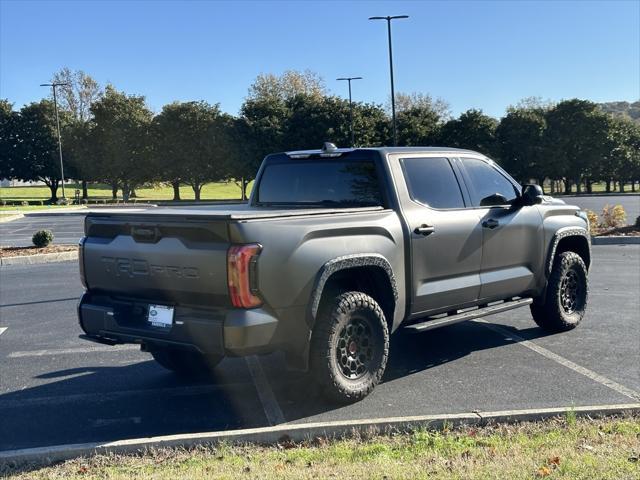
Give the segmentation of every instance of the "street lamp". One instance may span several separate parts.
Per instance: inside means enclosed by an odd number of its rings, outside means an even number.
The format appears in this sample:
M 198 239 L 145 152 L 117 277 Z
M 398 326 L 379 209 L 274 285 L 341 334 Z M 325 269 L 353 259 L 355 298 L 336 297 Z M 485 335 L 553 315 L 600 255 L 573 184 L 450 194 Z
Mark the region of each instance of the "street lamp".
M 354 139 L 353 118 L 352 94 L 351 85 L 351 80 L 358 80 L 364 77 L 342 77 L 335 80 L 340 81 L 348 81 L 349 98 L 350 118 L 350 126 L 351 146 L 353 147 L 355 143 Z
M 391 20 L 398 19 L 405 19 L 410 17 L 406 15 L 399 15 L 397 16 L 379 16 L 369 17 L 369 20 L 387 20 L 388 34 L 389 58 L 390 69 L 391 91 L 392 115 L 393 136 L 394 146 L 397 146 L 397 133 L 396 126 L 395 103 L 394 83 L 393 68 L 392 48 L 391 35 Z
M 52 83 L 39 84 L 41 86 L 52 87 L 54 100 L 54 107 L 57 125 L 57 129 L 59 149 L 60 169 L 61 173 L 62 189 L 62 199 L 66 198 L 65 193 L 65 180 L 64 173 L 62 152 L 61 137 L 59 117 L 57 104 L 57 100 L 56 87 L 63 86 L 68 86 L 68 83 L 63 83 L 56 82 Z

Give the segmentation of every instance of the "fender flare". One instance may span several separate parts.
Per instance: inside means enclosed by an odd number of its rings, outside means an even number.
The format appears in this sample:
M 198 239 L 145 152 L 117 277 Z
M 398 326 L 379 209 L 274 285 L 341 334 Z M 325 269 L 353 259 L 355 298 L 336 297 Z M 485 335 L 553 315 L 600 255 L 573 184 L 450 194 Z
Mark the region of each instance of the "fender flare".
M 323 291 L 326 283 L 331 276 L 338 271 L 367 266 L 373 266 L 383 269 L 387 274 L 395 301 L 399 298 L 396 279 L 392 267 L 385 257 L 376 253 L 366 253 L 362 254 L 355 254 L 337 257 L 326 262 L 319 271 L 312 291 L 310 304 L 311 322 L 315 319 L 318 312 Z
M 553 237 L 549 249 L 546 265 L 546 275 L 549 276 L 552 270 L 557 248 L 561 240 L 565 238 L 575 236 L 584 237 L 587 243 L 590 259 L 591 257 L 591 247 L 590 234 L 586 229 L 577 227 L 565 227 L 558 230 Z

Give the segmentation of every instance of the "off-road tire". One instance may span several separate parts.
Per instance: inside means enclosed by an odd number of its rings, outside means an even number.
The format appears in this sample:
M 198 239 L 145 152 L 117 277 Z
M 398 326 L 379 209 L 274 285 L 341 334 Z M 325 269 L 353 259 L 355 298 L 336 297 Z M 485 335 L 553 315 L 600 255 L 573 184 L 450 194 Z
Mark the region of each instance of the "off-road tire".
M 386 318 L 378 303 L 371 297 L 361 292 L 353 291 L 339 294 L 323 303 L 314 327 L 310 348 L 310 364 L 314 377 L 321 387 L 324 395 L 331 400 L 340 403 L 353 403 L 366 397 L 380 381 L 384 373 L 387 361 L 389 348 L 389 335 Z
M 182 377 L 195 378 L 205 376 L 223 359 L 223 356 L 215 355 L 211 355 L 205 356 L 192 351 L 168 348 L 156 349 L 150 352 L 154 359 L 163 367 L 173 372 Z
M 580 256 L 574 252 L 568 251 L 560 253 L 556 256 L 549 279 L 544 299 L 534 299 L 534 303 L 530 307 L 534 321 L 543 329 L 550 332 L 566 331 L 575 328 L 581 321 L 585 313 L 588 301 L 588 272 L 584 262 Z

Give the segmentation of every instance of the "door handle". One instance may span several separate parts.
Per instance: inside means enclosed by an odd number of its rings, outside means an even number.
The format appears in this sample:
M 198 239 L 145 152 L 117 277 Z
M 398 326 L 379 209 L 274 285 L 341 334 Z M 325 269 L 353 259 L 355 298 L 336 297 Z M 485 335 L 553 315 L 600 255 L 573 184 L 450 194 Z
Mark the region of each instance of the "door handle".
M 415 234 L 419 234 L 425 236 L 427 236 L 435 232 L 435 227 L 424 224 L 420 226 L 415 228 L 414 232 Z
M 497 220 L 493 219 L 489 219 L 483 222 L 482 221 L 482 226 L 485 228 L 493 229 L 499 226 L 499 222 Z

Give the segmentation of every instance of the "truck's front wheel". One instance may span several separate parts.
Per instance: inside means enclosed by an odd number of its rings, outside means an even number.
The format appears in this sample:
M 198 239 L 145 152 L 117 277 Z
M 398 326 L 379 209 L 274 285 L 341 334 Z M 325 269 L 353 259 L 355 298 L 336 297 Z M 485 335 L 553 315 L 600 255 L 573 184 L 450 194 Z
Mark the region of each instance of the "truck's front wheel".
M 587 268 L 580 256 L 573 252 L 567 251 L 558 255 L 555 259 L 552 271 L 548 281 L 545 298 L 534 299 L 534 303 L 531 306 L 531 313 L 536 323 L 542 328 L 551 332 L 558 332 L 573 329 L 579 324 L 585 314 L 588 298 L 588 273 Z
M 213 355 L 205 356 L 192 351 L 168 348 L 156 349 L 150 352 L 155 360 L 163 367 L 183 377 L 200 377 L 205 375 L 217 365 L 222 360 L 223 356 Z
M 376 301 L 370 296 L 360 292 L 348 292 L 339 295 L 326 303 L 321 310 L 315 325 L 311 341 L 310 356 L 311 367 L 316 378 L 323 387 L 323 391 L 330 399 L 343 403 L 356 402 L 369 394 L 382 378 L 387 362 L 389 346 L 389 336 L 386 319 L 382 310 Z

